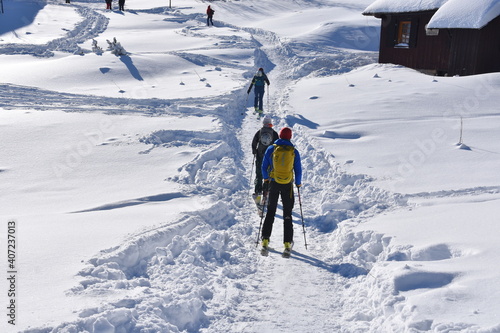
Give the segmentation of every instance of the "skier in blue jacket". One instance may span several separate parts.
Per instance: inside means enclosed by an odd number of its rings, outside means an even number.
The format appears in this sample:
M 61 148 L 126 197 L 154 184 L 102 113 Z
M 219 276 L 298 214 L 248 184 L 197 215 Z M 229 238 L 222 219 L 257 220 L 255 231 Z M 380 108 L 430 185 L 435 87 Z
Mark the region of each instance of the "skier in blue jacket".
M 265 84 L 270 85 L 270 82 L 267 76 L 264 72 L 263 68 L 259 68 L 257 72 L 254 76 L 252 80 L 251 84 L 247 91 L 249 95 L 254 85 L 254 104 L 255 112 L 262 113 L 263 111 L 263 99 L 265 91 Z
M 293 241 L 293 235 L 292 212 L 294 204 L 293 182 L 297 187 L 301 187 L 302 173 L 301 158 L 299 152 L 290 141 L 292 137 L 292 129 L 285 127 L 280 130 L 278 140 L 266 150 L 262 164 L 262 173 L 263 179 L 269 183 L 269 194 L 267 211 L 262 230 L 262 245 L 263 249 L 267 249 L 272 230 L 279 197 L 281 196 L 283 209 L 284 229 L 284 240 L 285 251 L 290 252 Z M 279 158 L 274 155 L 279 151 L 285 150 Z M 275 161 L 287 166 L 274 165 Z M 282 147 L 289 147 L 283 149 Z

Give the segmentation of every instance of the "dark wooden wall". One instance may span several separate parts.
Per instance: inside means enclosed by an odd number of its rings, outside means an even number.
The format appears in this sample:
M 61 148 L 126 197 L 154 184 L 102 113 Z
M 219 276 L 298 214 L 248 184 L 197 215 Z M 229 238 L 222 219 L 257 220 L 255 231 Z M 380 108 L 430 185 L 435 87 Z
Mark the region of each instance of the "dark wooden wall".
M 392 63 L 440 75 L 467 75 L 500 71 L 500 17 L 498 17 L 481 30 L 475 29 L 440 29 L 437 36 L 427 36 L 425 28 L 435 11 L 415 13 L 405 13 L 389 15 L 379 15 L 382 20 L 379 60 L 380 63 Z M 408 48 L 395 48 L 397 36 L 398 24 L 402 21 L 411 21 L 411 40 Z
M 499 16 L 482 29 L 480 31 L 480 40 L 478 50 L 478 55 L 475 74 L 494 72 L 500 72 L 500 16 Z

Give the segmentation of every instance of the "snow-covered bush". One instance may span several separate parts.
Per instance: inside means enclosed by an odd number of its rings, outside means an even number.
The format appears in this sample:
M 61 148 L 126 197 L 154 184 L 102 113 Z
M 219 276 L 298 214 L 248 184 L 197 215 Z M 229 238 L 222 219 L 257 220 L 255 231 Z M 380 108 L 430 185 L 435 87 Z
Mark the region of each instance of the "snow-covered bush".
M 116 37 L 115 39 L 114 37 L 112 42 L 108 40 L 107 39 L 108 46 L 108 50 L 112 53 L 118 56 L 123 55 L 127 55 L 127 51 L 123 48 L 119 42 L 117 42 Z
M 98 45 L 96 40 L 94 39 L 93 38 L 92 45 L 92 52 L 96 53 L 98 55 L 102 55 L 103 51 L 103 49 L 99 46 Z

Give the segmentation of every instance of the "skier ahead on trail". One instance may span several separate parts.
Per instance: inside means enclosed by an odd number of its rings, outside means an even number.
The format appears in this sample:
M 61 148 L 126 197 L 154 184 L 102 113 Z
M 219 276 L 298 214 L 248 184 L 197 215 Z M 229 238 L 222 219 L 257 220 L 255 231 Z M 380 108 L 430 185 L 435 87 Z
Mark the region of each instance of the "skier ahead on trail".
M 267 191 L 267 189 L 263 189 L 262 179 L 262 161 L 267 148 L 279 138 L 278 133 L 271 127 L 273 126 L 271 118 L 269 116 L 265 116 L 263 120 L 263 127 L 255 133 L 252 143 L 252 152 L 255 158 L 256 173 L 255 182 L 254 180 L 255 187 L 253 196 L 257 204 L 261 203 L 259 198 L 263 191 Z
M 265 84 L 270 85 L 270 82 L 267 76 L 264 72 L 263 68 L 259 68 L 257 72 L 254 76 L 250 85 L 247 91 L 247 94 L 250 94 L 253 86 L 255 86 L 254 91 L 254 104 L 255 112 L 262 113 L 263 111 L 263 100 L 265 89 Z
M 207 14 L 207 26 L 210 26 L 210 22 L 211 23 L 213 27 L 213 16 L 215 11 L 212 9 L 210 5 L 207 8 L 206 12 Z
M 266 182 L 269 182 L 269 201 L 267 211 L 262 230 L 262 245 L 263 249 L 267 250 L 272 230 L 279 197 L 281 196 L 283 209 L 284 229 L 284 240 L 285 253 L 290 254 L 293 241 L 293 235 L 292 212 L 294 204 L 294 199 L 293 182 L 300 188 L 302 179 L 302 170 L 300 154 L 290 141 L 292 137 L 292 129 L 285 127 L 279 131 L 279 139 L 271 146 L 266 150 L 262 164 L 262 175 Z

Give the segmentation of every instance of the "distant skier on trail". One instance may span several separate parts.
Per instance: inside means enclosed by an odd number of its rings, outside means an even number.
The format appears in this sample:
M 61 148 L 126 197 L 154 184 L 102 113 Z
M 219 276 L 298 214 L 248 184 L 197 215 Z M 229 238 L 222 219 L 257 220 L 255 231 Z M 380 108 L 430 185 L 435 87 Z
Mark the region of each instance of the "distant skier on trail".
M 253 197 L 257 205 L 261 204 L 262 194 L 266 192 L 268 188 L 263 188 L 262 165 L 263 158 L 267 148 L 279 138 L 278 133 L 271 127 L 273 126 L 271 118 L 267 115 L 263 120 L 263 127 L 256 132 L 252 141 L 252 152 L 254 156 L 256 171 L 256 175 L 254 183 L 255 185 Z
M 210 22 L 211 23 L 213 27 L 213 16 L 215 11 L 212 9 L 210 5 L 207 8 L 206 12 L 207 14 L 207 26 L 210 26 Z
M 249 95 L 254 85 L 254 104 L 255 112 L 259 113 L 263 113 L 263 99 L 265 91 L 265 84 L 270 85 L 270 81 L 265 73 L 263 68 L 259 68 L 257 72 L 254 76 L 250 85 L 247 91 Z
M 293 243 L 293 235 L 292 212 L 294 204 L 294 199 L 293 182 L 298 188 L 301 187 L 302 175 L 301 157 L 298 151 L 290 141 L 292 137 L 292 130 L 286 126 L 279 131 L 279 139 L 266 150 L 262 164 L 262 175 L 264 180 L 269 183 L 269 201 L 266 215 L 262 229 L 262 251 L 267 252 L 279 197 L 281 196 L 283 209 L 284 231 L 284 235 L 283 240 L 285 249 L 282 255 L 289 258 Z

